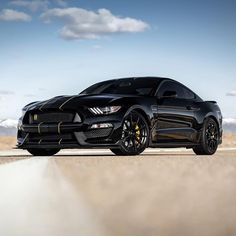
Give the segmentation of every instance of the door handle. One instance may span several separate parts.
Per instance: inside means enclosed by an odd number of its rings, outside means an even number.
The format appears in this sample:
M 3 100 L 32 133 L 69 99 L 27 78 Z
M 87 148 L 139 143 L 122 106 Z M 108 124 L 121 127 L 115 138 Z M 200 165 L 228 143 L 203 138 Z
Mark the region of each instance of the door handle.
M 190 111 L 192 110 L 197 111 L 195 110 L 200 110 L 200 108 L 196 106 L 192 105 L 188 105 L 187 104 L 186 109 Z

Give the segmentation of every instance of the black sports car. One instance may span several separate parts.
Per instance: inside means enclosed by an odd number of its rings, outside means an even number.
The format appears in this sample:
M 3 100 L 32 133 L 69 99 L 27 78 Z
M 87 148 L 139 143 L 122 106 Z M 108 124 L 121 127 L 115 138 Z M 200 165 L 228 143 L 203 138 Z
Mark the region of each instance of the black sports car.
M 18 148 L 25 149 L 34 155 L 55 155 L 60 149 L 71 148 L 109 148 L 115 155 L 137 155 L 143 152 L 146 147 L 163 147 L 167 148 L 180 147 L 192 148 L 197 155 L 211 155 L 215 153 L 219 144 L 222 142 L 222 114 L 216 102 L 212 101 L 204 101 L 190 89 L 180 83 L 168 78 L 154 77 L 140 77 L 136 78 L 131 78 L 117 79 L 101 82 L 93 85 L 83 91 L 79 95 L 69 96 L 60 96 L 41 102 L 34 102 L 29 104 L 23 108 L 23 116 L 19 119 L 18 132 Z

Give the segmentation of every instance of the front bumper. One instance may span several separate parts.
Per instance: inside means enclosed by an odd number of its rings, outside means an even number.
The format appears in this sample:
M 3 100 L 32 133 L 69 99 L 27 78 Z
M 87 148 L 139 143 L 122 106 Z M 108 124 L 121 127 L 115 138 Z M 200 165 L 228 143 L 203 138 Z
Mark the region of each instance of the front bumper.
M 17 147 L 21 149 L 36 148 L 56 148 L 60 149 L 71 148 L 101 148 L 106 147 L 106 148 L 119 146 L 120 142 L 121 132 L 121 120 L 116 120 L 115 117 L 110 116 L 109 118 L 104 116 L 95 121 L 90 120 L 89 123 L 85 122 L 81 123 L 65 123 L 61 122 L 57 123 L 50 123 L 28 124 L 22 124 L 22 121 L 20 120 L 18 128 L 18 132 Z M 104 123 L 108 123 L 112 124 L 112 127 L 106 128 L 97 128 L 93 129 L 91 128 L 92 124 L 98 124 Z

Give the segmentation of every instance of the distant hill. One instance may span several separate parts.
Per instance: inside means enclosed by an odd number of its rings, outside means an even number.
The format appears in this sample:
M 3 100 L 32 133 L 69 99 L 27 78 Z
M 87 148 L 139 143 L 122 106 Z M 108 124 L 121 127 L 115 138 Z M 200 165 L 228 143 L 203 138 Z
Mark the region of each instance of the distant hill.
M 15 136 L 17 131 L 17 125 L 18 121 L 13 119 L 3 119 L 5 120 L 0 120 L 0 136 Z M 236 133 L 236 118 L 225 118 L 223 121 L 223 126 L 224 132 L 231 132 Z

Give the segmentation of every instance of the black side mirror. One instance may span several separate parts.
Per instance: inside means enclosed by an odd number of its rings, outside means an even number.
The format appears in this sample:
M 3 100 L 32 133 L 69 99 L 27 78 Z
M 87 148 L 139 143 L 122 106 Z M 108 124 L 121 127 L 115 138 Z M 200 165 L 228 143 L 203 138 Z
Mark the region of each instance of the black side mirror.
M 163 95 L 162 94 L 162 98 L 177 98 L 177 94 L 176 91 L 165 91 Z

